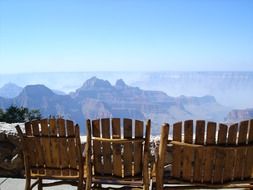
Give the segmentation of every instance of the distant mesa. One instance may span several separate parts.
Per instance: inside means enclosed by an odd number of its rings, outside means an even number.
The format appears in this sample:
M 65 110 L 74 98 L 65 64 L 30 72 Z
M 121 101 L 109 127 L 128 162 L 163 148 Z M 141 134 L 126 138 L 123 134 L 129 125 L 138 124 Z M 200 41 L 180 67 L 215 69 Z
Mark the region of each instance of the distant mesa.
M 191 97 L 182 95 L 178 97 L 178 99 L 182 104 L 182 102 L 186 104 L 203 104 L 212 103 L 216 103 L 216 100 L 214 96 L 207 95 L 200 97 L 195 97 L 189 96 Z
M 212 72 L 190 72 L 186 71 L 180 72 L 169 71 L 159 72 L 137 72 L 139 71 L 131 72 L 124 71 L 122 72 L 55 72 L 8 74 L 4 74 L 0 75 L 0 87 L 7 82 L 12 82 L 22 87 L 28 84 L 43 84 L 53 89 L 61 90 L 66 93 L 73 92 L 78 88 L 80 88 L 86 80 L 91 78 L 91 76 L 96 76 L 100 79 L 111 81 L 112 86 L 119 89 L 124 89 L 113 83 L 118 79 L 124 79 L 128 87 L 137 87 L 141 89 L 145 89 L 165 92 L 172 97 L 177 97 L 181 95 L 190 96 L 196 96 L 198 97 L 207 95 L 211 95 L 215 97 L 217 101 L 232 108 L 253 108 L 252 94 L 253 94 L 253 71 L 241 72 L 218 71 Z M 19 93 L 15 93 L 14 97 Z M 9 96 L 3 96 L 7 98 Z
M 102 80 L 95 77 L 91 77 L 93 78 L 88 79 L 83 85 L 80 89 L 86 90 L 89 89 L 93 89 L 98 88 L 96 89 L 104 88 L 102 89 L 106 88 L 110 88 L 112 87 L 109 81 L 105 80 Z
M 85 132 L 85 119 L 89 118 L 94 119 L 104 117 L 109 117 L 130 118 L 142 120 L 151 119 L 154 126 L 152 130 L 156 134 L 160 133 L 160 127 L 162 123 L 167 122 L 172 123 L 176 121 L 188 119 L 206 119 L 218 121 L 223 121 L 229 110 L 225 107 L 216 102 L 215 98 L 211 96 L 195 97 L 179 96 L 181 97 L 172 97 L 161 91 L 157 91 L 143 90 L 137 87 L 128 86 L 122 79 L 117 80 L 114 86 L 109 81 L 100 79 L 95 77 L 92 77 L 85 82 L 81 87 L 74 92 L 66 95 L 59 95 L 44 85 L 29 85 L 25 87 L 17 97 L 9 99 L 0 98 L 0 104 L 1 108 L 6 108 L 13 104 L 17 106 L 22 106 L 27 107 L 30 109 L 39 109 L 44 117 L 51 115 L 58 115 L 62 116 L 66 119 L 71 119 L 78 123 L 82 126 L 82 132 Z
M 42 95 L 45 96 L 49 96 L 47 97 L 54 95 L 55 93 L 50 89 L 44 85 L 39 84 L 37 85 L 29 85 L 24 88 L 20 94 L 20 96 L 26 95 L 27 96 L 34 96 L 36 99 L 36 95 L 38 97 Z
M 6 84 L 2 87 L 0 89 L 0 97 L 9 98 L 13 98 L 19 95 L 23 88 L 13 83 L 8 83 Z
M 122 79 L 118 79 L 115 84 L 115 87 L 118 88 L 126 88 L 127 86 L 123 80 Z
M 249 108 L 247 109 L 236 109 L 229 112 L 226 118 L 226 121 L 229 122 L 237 122 L 245 120 L 252 119 L 253 117 L 253 108 Z

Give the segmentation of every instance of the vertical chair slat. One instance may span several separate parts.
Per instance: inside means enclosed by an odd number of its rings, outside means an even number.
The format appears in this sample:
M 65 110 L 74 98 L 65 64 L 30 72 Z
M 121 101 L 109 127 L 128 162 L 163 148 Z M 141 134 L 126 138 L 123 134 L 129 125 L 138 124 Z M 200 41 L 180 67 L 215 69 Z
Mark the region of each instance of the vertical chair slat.
M 234 173 L 234 179 L 236 179 L 240 180 L 244 178 L 245 163 L 246 155 L 246 147 L 237 147 L 236 150 L 235 166 Z
M 244 177 L 247 179 L 248 178 L 252 178 L 253 176 L 253 158 L 252 160 L 253 156 L 253 147 L 251 146 L 247 147 L 247 149 L 245 163 Z
M 184 123 L 184 142 L 187 143 L 192 144 L 193 142 L 193 120 L 186 120 Z
M 227 125 L 223 124 L 219 124 L 218 139 L 218 140 L 217 144 L 220 145 L 225 145 L 227 140 L 227 127 L 228 129 Z
M 51 149 L 52 153 L 51 151 L 52 157 L 52 165 L 58 167 L 56 168 L 60 167 L 60 163 L 59 150 L 59 143 L 58 139 L 54 138 L 51 138 Z M 49 119 L 50 128 L 51 132 L 50 130 L 50 136 L 53 137 L 57 137 L 58 133 L 58 131 L 56 123 L 56 119 Z M 60 172 L 58 171 L 53 171 L 53 175 L 54 174 L 60 175 Z
M 235 179 L 244 179 L 245 177 L 246 164 L 245 164 L 247 152 L 247 148 L 242 147 L 237 149 L 236 159 L 235 168 Z M 240 122 L 239 129 L 238 141 L 238 145 L 243 145 L 247 144 L 247 137 L 249 122 L 247 119 L 246 121 L 244 121 Z
M 230 145 L 236 145 L 237 137 L 238 128 L 238 124 L 236 124 L 238 123 L 234 124 L 229 127 L 228 134 L 227 144 Z M 232 180 L 234 179 L 236 174 L 235 174 L 236 158 L 236 154 L 237 156 L 236 150 L 234 150 L 234 154 L 233 157 L 229 158 L 232 159 L 233 159 L 232 164 L 231 166 L 230 164 L 230 169 L 229 169 L 232 175 Z
M 228 135 L 227 144 L 230 145 L 236 145 L 237 135 L 238 128 L 238 124 L 237 123 L 232 125 L 229 128 Z M 230 171 L 232 175 L 231 178 L 234 179 L 236 174 L 235 173 L 236 160 L 236 156 L 237 154 L 235 149 L 234 152 L 233 157 L 229 158 L 232 159 L 232 165 L 230 165 L 230 168 L 226 169 Z
M 32 127 L 31 122 L 26 122 L 25 125 L 25 132 L 27 136 L 32 136 Z
M 122 145 L 118 143 L 114 143 L 116 144 L 113 144 L 113 173 L 115 176 L 122 177 L 123 167 L 122 162 L 121 147 Z M 120 119 L 118 118 L 113 118 L 112 121 L 112 135 L 113 139 L 120 139 L 121 137 Z
M 226 150 L 225 148 L 225 162 L 224 160 L 225 164 L 224 169 L 223 182 L 227 182 L 232 180 L 234 175 L 234 170 L 235 154 L 235 149 L 231 148 L 227 148 Z
M 216 183 L 223 183 L 224 179 L 224 169 L 225 165 L 226 153 L 224 149 L 222 149 L 216 148 L 215 156 L 214 169 L 214 173 L 213 182 Z M 226 144 L 227 134 L 227 126 L 223 124 L 219 124 L 218 132 L 217 147 L 220 145 L 224 145 Z
M 216 136 L 216 123 L 214 122 L 208 122 L 207 125 L 207 133 L 206 144 L 209 145 L 213 145 L 217 142 L 215 142 Z
M 193 181 L 196 182 L 201 183 L 203 180 L 203 168 L 204 164 L 203 160 L 204 156 L 204 149 L 201 147 L 197 148 L 195 148 L 194 166 L 193 177 Z M 199 142 L 202 143 L 202 141 Z
M 136 142 L 138 143 L 134 143 L 134 175 L 141 174 L 142 170 L 142 166 L 141 162 L 142 164 L 143 154 L 143 149 L 142 142 Z M 136 120 L 135 123 L 135 137 L 136 139 L 141 138 L 143 138 L 143 125 L 144 125 L 142 121 Z
M 249 129 L 248 140 L 248 144 L 253 144 L 253 119 L 250 120 Z
M 215 155 L 214 170 L 213 183 L 223 183 L 223 170 L 225 162 L 225 157 L 226 155 L 224 150 L 219 148 L 216 148 Z
M 203 145 L 204 143 L 205 127 L 205 121 L 203 120 L 197 120 L 196 125 L 196 137 L 195 144 Z
M 183 180 L 192 181 L 193 171 L 192 163 L 194 158 L 194 148 L 190 146 L 184 146 L 183 149 L 183 159 L 182 174 L 182 178 Z
M 177 178 L 181 177 L 181 172 L 182 166 L 181 162 L 182 162 L 181 150 L 182 150 L 180 146 L 176 145 L 173 145 L 172 150 L 173 157 L 172 168 L 172 176 Z M 173 141 L 176 141 L 181 142 L 182 140 L 182 122 L 178 122 L 174 124 L 173 125 Z
M 182 122 L 178 122 L 174 124 L 173 125 L 173 141 L 176 141 L 181 142 L 182 140 Z
M 172 169 L 172 176 L 178 178 L 182 177 L 181 176 L 181 171 L 182 167 L 181 165 L 183 157 L 182 153 L 182 149 L 181 146 L 177 145 L 173 145 L 173 149 L 172 152 L 173 156 Z
M 101 161 L 102 161 L 101 158 L 102 155 L 101 150 L 101 142 L 97 141 L 94 141 L 93 146 L 94 156 L 93 160 L 94 158 L 94 166 L 95 174 L 97 173 L 101 175 L 103 175 L 103 169 Z M 93 128 L 92 132 L 94 137 L 100 137 L 100 121 L 98 120 L 93 120 L 92 123 Z
M 236 145 L 237 135 L 238 128 L 238 124 L 236 124 L 238 123 L 234 124 L 229 127 L 228 138 L 227 144 L 230 145 Z
M 72 155 L 76 155 L 76 143 L 73 137 L 74 136 L 75 136 L 75 127 L 73 121 L 67 120 L 66 122 L 67 132 L 68 136 L 72 136 L 72 138 L 69 138 L 68 140 L 69 150 L 69 154 Z M 70 158 L 69 160 L 70 166 L 71 168 L 75 168 L 76 169 L 77 167 L 77 158 L 73 156 L 68 157 Z M 77 175 L 77 171 L 75 170 L 72 170 L 70 171 L 71 175 Z
M 30 143 L 28 147 L 27 145 L 28 151 L 31 154 L 28 154 L 28 161 L 30 165 L 30 166 L 34 168 L 36 165 L 36 159 L 34 159 L 37 155 L 36 153 L 35 138 L 30 138 L 28 137 L 33 137 L 33 133 L 32 126 L 31 122 L 27 122 L 26 124 L 25 122 L 25 132 L 29 139 L 25 139 L 25 141 L 29 141 L 25 143 L 28 143 L 26 144 Z M 38 173 L 37 169 L 33 169 L 32 172 L 33 173 Z
M 30 122 L 32 126 L 33 135 L 36 136 L 40 136 L 39 124 L 37 120 L 32 121 Z
M 104 174 L 108 174 L 112 175 L 112 160 L 111 155 L 112 157 L 111 143 L 109 142 L 102 142 L 103 152 L 103 158 L 104 170 Z M 110 119 L 106 118 L 105 119 L 101 119 L 101 121 L 102 137 L 105 138 L 110 139 Z
M 133 154 L 132 147 L 133 149 L 132 143 L 125 143 L 124 146 L 123 158 L 124 162 L 124 177 L 133 175 L 132 174 L 132 159 L 133 157 L 132 152 Z M 130 119 L 124 119 L 124 138 L 127 139 L 132 139 L 132 120 Z
M 57 119 L 57 124 L 59 128 L 59 136 L 62 137 L 66 137 L 64 138 L 59 139 L 59 146 L 61 155 L 59 155 L 60 157 L 60 164 L 62 168 L 68 168 L 69 166 L 69 161 L 68 146 L 66 132 L 65 124 L 65 120 L 60 118 L 61 119 Z M 68 170 L 64 170 L 62 173 L 63 176 L 69 175 L 69 171 Z
M 206 147 L 205 150 L 204 154 L 205 156 L 204 161 L 205 159 L 204 163 L 205 161 L 204 168 L 204 174 L 203 181 L 206 183 L 212 183 L 213 181 L 213 168 L 215 157 L 215 149 L 211 147 Z
M 32 151 L 34 156 L 30 158 L 33 159 L 33 166 L 32 164 L 33 170 L 32 168 L 32 173 L 37 173 L 35 174 L 39 173 L 39 170 L 34 168 L 37 168 L 38 162 L 38 155 L 39 153 L 37 148 L 38 144 L 38 142 L 36 138 L 33 137 L 35 136 L 34 132 L 37 133 L 35 132 L 39 133 L 36 131 L 36 127 L 34 126 L 33 126 L 32 122 L 29 122 L 29 124 L 31 128 L 31 136 L 34 138 L 31 138 L 30 143 L 32 143 L 32 147 L 30 148 L 34 149 Z
M 50 167 L 52 167 L 52 160 L 53 158 L 51 152 L 50 137 L 50 133 L 48 125 L 48 120 L 46 119 L 44 119 L 40 121 L 41 125 L 41 133 L 45 138 L 42 139 L 41 143 L 43 146 L 43 147 L 45 154 L 44 153 L 45 159 L 45 168 Z M 52 172 L 47 170 L 46 168 L 46 175 L 52 175 Z M 49 138 L 46 138 L 47 137 Z
M 35 159 L 36 165 L 39 167 L 43 167 L 44 165 L 44 153 L 42 145 L 41 140 L 40 138 L 34 138 L 34 143 L 36 154 L 36 156 L 32 159 Z M 35 120 L 31 122 L 33 131 L 33 135 L 37 137 L 42 136 L 40 135 L 39 124 L 37 120 Z M 39 169 L 38 173 L 39 172 L 41 174 L 45 173 L 45 170 L 43 169 Z
M 239 129 L 238 145 L 242 145 L 247 143 L 247 137 L 248 129 L 249 121 L 247 120 L 245 121 L 240 122 Z
M 181 154 L 181 147 L 177 145 L 173 145 L 172 152 L 173 156 L 172 171 L 172 176 L 177 178 L 181 177 L 181 169 L 182 156 L 180 156 Z M 182 122 L 178 122 L 174 124 L 173 125 L 173 141 L 176 141 L 181 142 L 182 140 Z

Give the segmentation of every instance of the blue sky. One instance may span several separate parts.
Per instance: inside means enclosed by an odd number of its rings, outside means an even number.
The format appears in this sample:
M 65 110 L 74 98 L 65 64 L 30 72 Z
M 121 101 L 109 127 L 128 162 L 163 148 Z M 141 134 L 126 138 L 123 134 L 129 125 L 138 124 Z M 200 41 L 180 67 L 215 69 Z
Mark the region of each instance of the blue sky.
M 253 71 L 253 0 L 247 0 L 143 0 L 60 0 L 0 0 L 0 73 L 75 71 L 221 71 Z

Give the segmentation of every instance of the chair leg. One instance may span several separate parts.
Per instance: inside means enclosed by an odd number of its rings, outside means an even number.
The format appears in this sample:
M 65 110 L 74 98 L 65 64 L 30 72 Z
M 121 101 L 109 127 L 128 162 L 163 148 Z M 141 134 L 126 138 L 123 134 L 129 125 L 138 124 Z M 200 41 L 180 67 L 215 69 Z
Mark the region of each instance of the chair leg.
M 78 190 L 83 190 L 83 179 L 81 179 L 83 178 L 79 179 L 78 184 Z
M 86 182 L 86 188 L 84 189 L 89 190 L 91 189 L 91 179 L 90 181 L 87 177 Z
M 31 190 L 31 178 L 30 177 L 26 177 L 26 179 L 25 190 Z
M 248 189 L 253 190 L 252 186 L 251 188 Z M 250 183 L 250 185 L 253 185 L 253 183 Z
M 43 179 L 39 178 L 38 183 L 38 190 L 42 190 L 43 189 L 42 184 L 42 180 Z
M 143 190 L 149 190 L 149 186 L 146 184 L 143 185 Z

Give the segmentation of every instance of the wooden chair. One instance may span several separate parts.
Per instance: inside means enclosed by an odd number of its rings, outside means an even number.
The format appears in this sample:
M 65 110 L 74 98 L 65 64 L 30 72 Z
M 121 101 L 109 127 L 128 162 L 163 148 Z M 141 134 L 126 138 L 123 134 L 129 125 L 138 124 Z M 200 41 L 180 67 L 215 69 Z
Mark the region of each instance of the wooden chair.
M 42 190 L 42 187 L 65 184 L 76 185 L 79 190 L 83 189 L 84 175 L 84 162 L 82 157 L 80 137 L 80 133 L 78 125 L 74 125 L 73 121 L 61 119 L 45 119 L 41 120 L 36 120 L 25 123 L 25 132 L 24 134 L 18 125 L 16 128 L 17 130 L 22 142 L 25 168 L 26 182 L 25 190 L 29 190 L 38 185 L 38 189 Z M 61 180 L 50 183 L 43 183 L 42 179 L 48 179 Z M 31 185 L 31 178 L 36 178 L 37 180 Z
M 218 124 L 214 122 L 206 122 L 202 120 L 196 121 L 195 126 L 193 120 L 186 120 L 188 121 L 175 123 L 173 126 L 172 139 L 168 140 L 169 130 L 169 125 L 165 124 L 162 128 L 161 134 L 161 138 L 158 157 L 156 167 L 156 189 L 163 189 L 165 184 L 172 189 L 173 187 L 187 189 L 191 188 L 195 189 L 200 188 L 253 188 L 253 120 L 240 122 L 229 126 L 224 124 Z M 168 153 L 167 149 L 171 152 L 172 159 L 171 163 L 167 163 L 172 169 L 165 172 L 164 169 L 166 157 L 164 156 Z
M 90 121 L 91 120 L 87 120 L 87 140 L 86 153 L 87 157 L 86 159 L 87 171 L 86 190 L 92 189 L 92 184 L 118 184 L 128 186 L 143 186 L 143 189 L 149 189 L 149 181 L 148 160 L 149 152 L 150 130 L 150 119 L 147 123 L 144 130 L 144 123 L 138 120 L 124 119 L 123 121 L 117 118 L 111 119 L 107 118 Z M 123 126 L 121 124 L 122 121 Z

